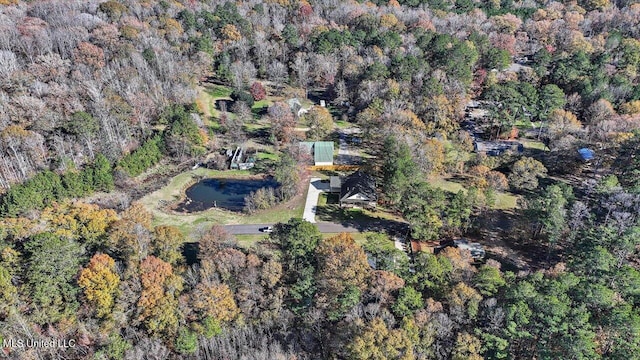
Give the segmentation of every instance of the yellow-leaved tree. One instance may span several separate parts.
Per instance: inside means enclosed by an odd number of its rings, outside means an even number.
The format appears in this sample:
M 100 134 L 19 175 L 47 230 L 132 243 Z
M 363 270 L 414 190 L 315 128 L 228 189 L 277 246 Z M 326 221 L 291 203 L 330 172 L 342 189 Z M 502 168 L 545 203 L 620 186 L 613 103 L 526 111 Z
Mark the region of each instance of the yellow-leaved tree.
M 208 281 L 198 284 L 192 295 L 194 309 L 202 315 L 202 318 L 210 317 L 219 323 L 229 322 L 235 319 L 239 314 L 239 310 L 235 302 L 231 289 L 225 284 L 220 283 L 216 284 Z
M 102 209 L 98 206 L 94 204 L 88 204 L 80 202 L 63 202 L 65 203 L 55 204 L 43 210 L 41 218 L 50 224 L 53 229 L 55 234 L 70 237 L 92 245 L 97 244 L 102 237 L 106 235 L 107 230 L 112 223 L 117 220 L 117 214 L 112 209 Z
M 413 352 L 413 345 L 407 333 L 402 329 L 396 329 L 390 330 L 381 318 L 375 318 L 365 329 L 362 334 L 356 337 L 350 345 L 348 349 L 349 351 L 350 359 L 359 360 L 378 360 L 395 359 L 408 360 L 417 358 Z
M 370 269 L 365 252 L 348 233 L 342 233 L 328 239 L 321 240 L 316 251 L 316 256 L 318 264 L 317 284 L 318 292 L 316 296 L 316 303 L 318 307 L 327 311 L 328 317 L 334 320 L 341 317 L 360 301 L 361 294 L 366 288 L 370 273 Z
M 78 281 L 79 286 L 83 289 L 85 297 L 88 303 L 96 309 L 98 317 L 104 318 L 110 314 L 115 302 L 115 300 L 118 295 L 118 289 L 120 282 L 120 278 L 116 272 L 115 261 L 109 255 L 98 253 L 93 256 L 88 264 L 81 272 Z
M 182 254 L 180 250 L 181 247 L 185 241 L 184 235 L 174 226 L 161 225 L 155 228 L 154 231 L 154 253 L 161 259 L 175 266 L 181 262 L 182 258 Z

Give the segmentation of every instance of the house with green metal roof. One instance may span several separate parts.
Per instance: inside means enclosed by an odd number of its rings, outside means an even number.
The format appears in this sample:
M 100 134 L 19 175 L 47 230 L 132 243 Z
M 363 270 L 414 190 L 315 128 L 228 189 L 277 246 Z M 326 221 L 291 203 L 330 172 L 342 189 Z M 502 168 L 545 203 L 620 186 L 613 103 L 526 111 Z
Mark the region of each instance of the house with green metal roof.
M 314 165 L 319 166 L 333 165 L 334 147 L 334 143 L 329 141 L 318 141 L 316 142 L 300 142 L 299 146 L 307 151 L 314 159 Z

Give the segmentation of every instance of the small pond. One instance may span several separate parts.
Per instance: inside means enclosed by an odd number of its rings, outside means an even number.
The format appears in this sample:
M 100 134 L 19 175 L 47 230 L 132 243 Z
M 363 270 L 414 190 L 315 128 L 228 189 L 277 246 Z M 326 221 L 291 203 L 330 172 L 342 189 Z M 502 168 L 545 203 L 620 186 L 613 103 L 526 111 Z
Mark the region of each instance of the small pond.
M 222 208 L 233 211 L 242 211 L 244 204 L 244 198 L 252 192 L 264 187 L 276 187 L 277 183 L 273 178 L 264 179 L 217 179 L 211 178 L 202 180 L 188 188 L 185 193 L 186 197 L 184 201 L 177 206 L 176 210 L 183 212 L 194 212 L 206 210 L 213 207 Z

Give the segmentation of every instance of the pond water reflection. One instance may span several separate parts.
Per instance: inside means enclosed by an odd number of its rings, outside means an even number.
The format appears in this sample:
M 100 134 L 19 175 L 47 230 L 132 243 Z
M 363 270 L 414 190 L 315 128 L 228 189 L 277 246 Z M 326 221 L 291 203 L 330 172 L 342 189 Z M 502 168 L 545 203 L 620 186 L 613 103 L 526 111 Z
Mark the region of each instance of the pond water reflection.
M 277 186 L 277 182 L 272 178 L 264 179 L 217 179 L 212 178 L 202 180 L 188 188 L 185 193 L 186 197 L 184 201 L 177 206 L 176 210 L 183 212 L 194 212 L 206 210 L 213 207 L 218 207 L 233 211 L 242 211 L 245 197 L 251 193 L 261 188 Z

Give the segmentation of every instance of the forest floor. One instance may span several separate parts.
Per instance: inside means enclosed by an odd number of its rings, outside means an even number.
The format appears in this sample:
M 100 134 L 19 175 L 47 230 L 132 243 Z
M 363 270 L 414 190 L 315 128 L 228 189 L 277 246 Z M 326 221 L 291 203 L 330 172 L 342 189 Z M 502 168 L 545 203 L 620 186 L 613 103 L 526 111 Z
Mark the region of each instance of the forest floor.
M 479 215 L 475 221 L 477 228 L 477 236 L 487 252 L 489 258 L 497 260 L 503 264 L 504 270 L 517 271 L 529 271 L 542 268 L 546 268 L 549 264 L 546 252 L 542 247 L 536 246 L 527 246 L 520 241 L 526 235 L 527 229 L 523 229 L 518 220 L 521 215 L 516 211 L 510 210 L 490 210 Z

